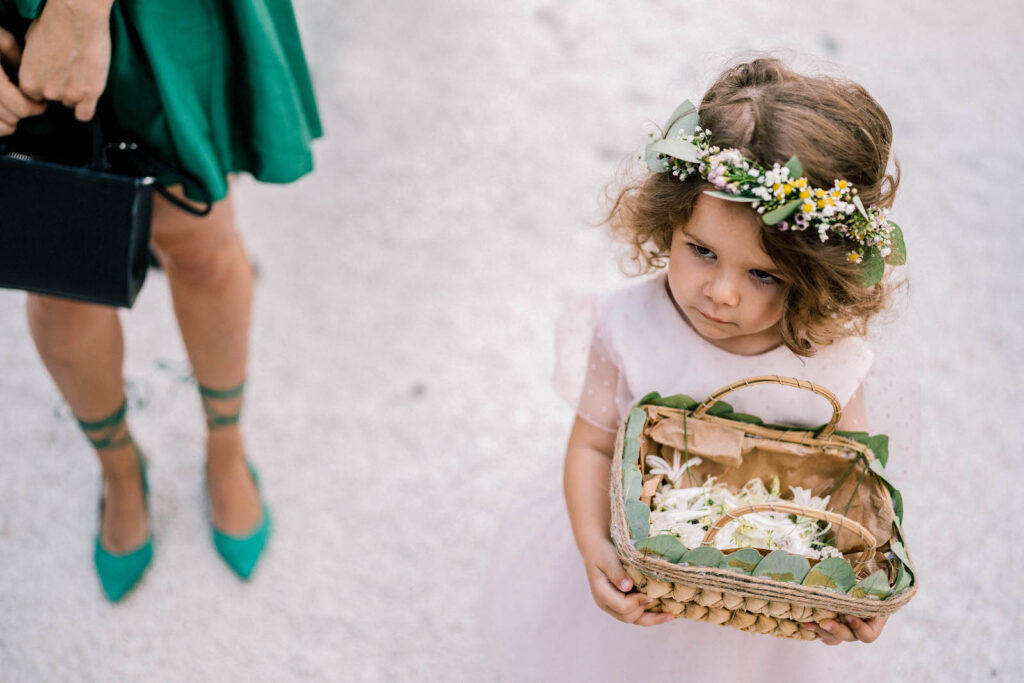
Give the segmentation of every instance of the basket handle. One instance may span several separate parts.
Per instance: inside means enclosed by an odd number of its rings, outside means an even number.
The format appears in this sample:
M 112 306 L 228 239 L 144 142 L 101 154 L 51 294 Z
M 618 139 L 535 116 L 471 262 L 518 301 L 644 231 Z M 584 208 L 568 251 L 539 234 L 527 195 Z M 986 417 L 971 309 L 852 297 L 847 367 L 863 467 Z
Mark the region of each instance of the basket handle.
M 873 557 L 877 542 L 872 533 L 859 523 L 849 518 L 834 512 L 812 508 L 786 502 L 766 502 L 741 506 L 726 512 L 712 523 L 705 536 L 701 545 L 710 545 L 719 531 L 729 522 L 744 515 L 759 512 L 775 512 L 813 518 L 825 521 L 842 529 L 848 529 L 858 534 L 862 539 L 864 547 L 861 557 L 854 569 L 855 573 L 859 573 L 862 567 Z
M 738 389 L 759 384 L 778 384 L 808 390 L 821 396 L 830 402 L 833 412 L 831 420 L 818 432 L 818 438 L 824 438 L 832 435 L 842 415 L 842 408 L 838 400 L 832 392 L 825 388 L 809 381 L 774 375 L 772 376 L 759 376 L 737 381 L 714 392 L 694 409 L 694 417 L 704 417 L 708 410 L 724 396 Z

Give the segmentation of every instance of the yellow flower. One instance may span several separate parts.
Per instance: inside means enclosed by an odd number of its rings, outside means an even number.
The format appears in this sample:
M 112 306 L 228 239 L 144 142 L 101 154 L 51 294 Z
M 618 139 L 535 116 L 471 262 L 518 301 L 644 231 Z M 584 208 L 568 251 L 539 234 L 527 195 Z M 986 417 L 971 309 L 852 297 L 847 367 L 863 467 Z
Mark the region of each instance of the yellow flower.
M 772 190 L 776 192 L 781 188 L 781 184 L 779 183 L 774 183 L 772 187 Z
M 824 208 L 826 204 L 825 200 L 820 200 L 820 198 L 817 202 L 818 209 L 819 208 Z
M 806 189 L 801 191 L 799 195 L 800 197 L 805 199 L 810 197 L 810 194 Z
M 856 252 L 849 252 L 848 256 L 848 260 L 852 262 L 858 262 L 860 259 L 860 255 Z
M 843 180 L 838 180 L 837 183 L 839 189 L 845 189 L 849 186 L 848 185 L 847 181 Z
M 805 213 L 811 213 L 815 207 L 809 202 L 802 204 L 802 208 Z
M 819 188 L 814 191 L 815 196 L 819 197 L 823 197 L 825 195 L 825 191 Z
M 787 195 L 791 193 L 794 189 L 792 185 L 790 184 L 786 184 L 783 189 L 783 194 Z
M 798 187 L 802 188 L 806 188 L 807 184 L 807 182 L 806 178 L 800 177 L 802 178 L 797 179 L 796 183 Z

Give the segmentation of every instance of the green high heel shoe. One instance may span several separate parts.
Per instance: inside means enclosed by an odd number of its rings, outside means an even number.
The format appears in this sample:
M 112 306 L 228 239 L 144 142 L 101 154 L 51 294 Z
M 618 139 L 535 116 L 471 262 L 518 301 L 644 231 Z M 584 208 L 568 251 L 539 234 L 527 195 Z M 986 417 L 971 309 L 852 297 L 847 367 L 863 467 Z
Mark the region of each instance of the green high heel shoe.
M 240 535 L 229 534 L 216 528 L 211 520 L 212 535 L 215 548 L 227 565 L 243 580 L 248 580 L 263 554 L 271 533 L 271 516 L 269 507 L 260 493 L 259 476 L 254 466 L 247 459 L 246 463 L 260 498 L 261 518 L 254 528 L 248 532 Z M 216 409 L 210 402 L 237 399 L 241 397 L 245 386 L 244 382 L 236 387 L 225 390 L 215 390 L 200 384 L 199 389 L 210 430 L 225 426 L 237 424 L 240 418 L 241 408 L 239 404 L 234 411 L 223 412 Z
M 113 553 L 104 548 L 101 541 L 101 531 L 97 531 L 94 544 L 94 564 L 102 587 L 108 599 L 114 603 L 120 601 L 139 581 L 150 564 L 154 553 L 153 535 L 147 530 L 147 538 L 138 548 L 124 553 Z M 131 445 L 138 463 L 148 519 L 148 495 L 149 491 L 145 459 L 129 432 L 118 438 L 124 424 L 128 403 L 124 401 L 117 411 L 105 418 L 95 421 L 77 420 L 90 443 L 98 450 L 111 450 Z M 101 525 L 106 496 L 101 495 L 99 516 Z M 93 436 L 89 432 L 103 432 L 98 436 Z

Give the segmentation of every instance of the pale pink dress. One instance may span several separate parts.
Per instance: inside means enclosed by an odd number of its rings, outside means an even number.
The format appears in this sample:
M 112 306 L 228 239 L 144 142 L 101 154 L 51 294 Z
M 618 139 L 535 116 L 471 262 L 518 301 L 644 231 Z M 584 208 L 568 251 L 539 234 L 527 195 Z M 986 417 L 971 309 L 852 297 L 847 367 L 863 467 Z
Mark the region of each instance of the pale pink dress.
M 562 494 L 560 470 L 554 470 L 533 485 L 505 515 L 491 559 L 480 616 L 485 645 L 504 681 L 538 681 L 813 680 L 829 680 L 829 676 L 858 677 L 890 658 L 883 652 L 892 621 L 876 644 L 845 644 L 835 647 L 741 632 L 735 629 L 681 619 L 648 629 L 618 622 L 594 605 L 581 558 L 575 546 Z M 683 320 L 666 291 L 663 275 L 577 306 L 560 319 L 557 331 L 556 390 L 590 423 L 613 432 L 632 403 L 651 390 L 666 395 L 684 393 L 699 400 L 721 387 L 748 376 L 774 374 L 806 379 L 831 389 L 843 405 L 868 376 L 874 356 L 863 340 L 851 337 L 819 350 L 812 358 L 797 357 L 783 346 L 757 356 L 738 356 L 721 350 L 704 340 Z M 826 400 L 796 388 L 750 387 L 725 398 L 735 409 L 777 424 L 821 425 L 831 416 Z

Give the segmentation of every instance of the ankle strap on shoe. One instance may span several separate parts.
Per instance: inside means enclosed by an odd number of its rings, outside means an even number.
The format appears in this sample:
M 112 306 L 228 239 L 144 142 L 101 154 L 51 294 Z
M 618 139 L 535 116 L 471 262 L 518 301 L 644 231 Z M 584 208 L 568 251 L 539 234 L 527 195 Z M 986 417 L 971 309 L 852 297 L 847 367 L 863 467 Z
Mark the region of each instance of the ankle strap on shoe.
M 198 387 L 207 419 L 207 424 L 210 429 L 237 424 L 240 420 L 241 408 L 241 400 L 233 411 L 225 411 L 219 410 L 211 403 L 217 401 L 226 401 L 236 399 L 241 399 L 246 382 L 244 381 L 237 386 L 229 389 L 220 390 L 211 388 L 198 383 Z
M 76 417 L 77 422 L 88 440 L 96 450 L 115 450 L 135 443 L 126 428 L 123 436 L 118 437 L 125 425 L 127 406 L 126 397 L 115 412 L 100 420 L 88 421 Z M 102 431 L 100 435 L 94 436 L 89 432 Z

